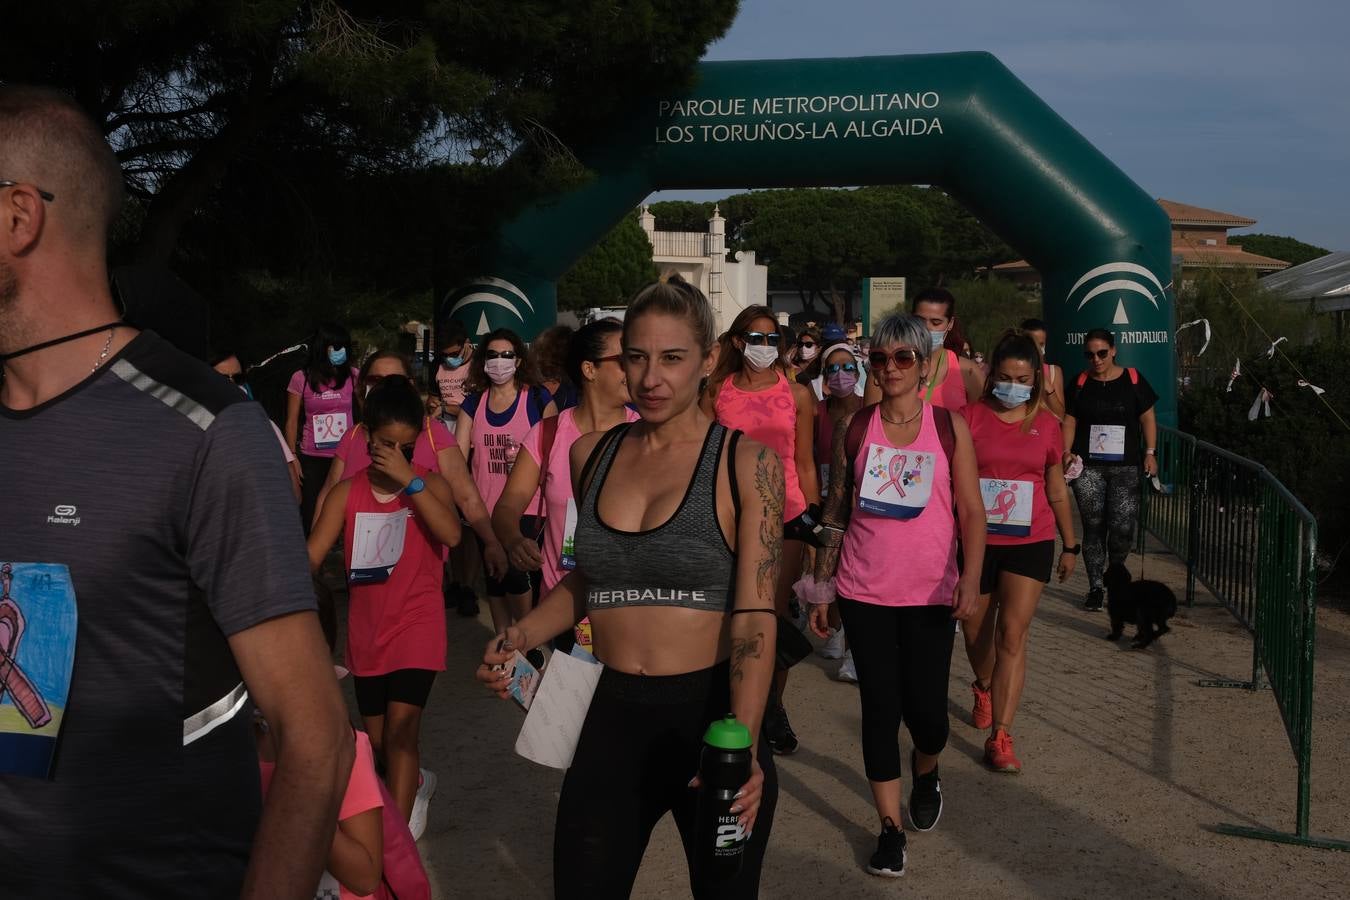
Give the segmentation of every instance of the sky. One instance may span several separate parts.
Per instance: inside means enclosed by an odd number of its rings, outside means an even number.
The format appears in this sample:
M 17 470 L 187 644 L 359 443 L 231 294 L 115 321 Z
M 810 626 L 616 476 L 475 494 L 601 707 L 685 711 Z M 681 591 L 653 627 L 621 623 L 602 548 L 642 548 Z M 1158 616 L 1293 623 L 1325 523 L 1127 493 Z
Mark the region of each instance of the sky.
M 1345 63 L 1350 27 L 1350 0 L 1167 0 L 1017 0 L 942 0 L 922 4 L 904 0 L 741 0 L 741 12 L 726 36 L 708 49 L 708 60 L 888 55 L 966 50 L 988 50 L 1151 195 L 1258 219 L 1249 231 L 1289 235 L 1333 250 L 1350 249 L 1350 75 Z M 664 192 L 655 198 L 711 198 L 727 192 Z

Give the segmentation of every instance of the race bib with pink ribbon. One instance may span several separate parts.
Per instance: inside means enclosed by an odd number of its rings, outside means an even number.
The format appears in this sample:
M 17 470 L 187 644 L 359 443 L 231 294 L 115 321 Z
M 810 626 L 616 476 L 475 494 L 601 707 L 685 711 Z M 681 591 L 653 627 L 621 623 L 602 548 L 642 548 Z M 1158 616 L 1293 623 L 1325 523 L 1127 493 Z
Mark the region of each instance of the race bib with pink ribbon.
M 991 534 L 1024 537 L 1030 534 L 1032 519 L 1034 483 L 1023 480 L 1009 480 L 989 478 L 979 478 L 983 504 L 986 512 L 987 532 Z
M 388 513 L 357 512 L 355 516 L 349 577 L 349 583 L 353 585 L 379 584 L 387 581 L 402 554 L 411 511 L 406 509 Z
M 348 414 L 344 412 L 332 412 L 312 415 L 311 421 L 315 447 L 320 450 L 335 449 L 349 428 Z
M 908 519 L 918 517 L 927 506 L 932 492 L 935 464 L 934 454 L 930 452 L 894 448 L 871 443 L 867 450 L 863 474 L 859 488 L 859 508 L 865 511 L 897 519 Z

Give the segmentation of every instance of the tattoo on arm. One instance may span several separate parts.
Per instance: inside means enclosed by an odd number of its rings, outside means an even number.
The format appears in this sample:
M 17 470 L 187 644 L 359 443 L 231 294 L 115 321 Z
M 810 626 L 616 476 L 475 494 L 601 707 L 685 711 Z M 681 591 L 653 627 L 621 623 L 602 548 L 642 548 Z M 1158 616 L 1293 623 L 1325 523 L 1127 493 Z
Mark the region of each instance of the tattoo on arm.
M 762 656 L 766 642 L 763 632 L 758 632 L 750 638 L 733 638 L 731 649 L 730 682 L 735 683 L 742 680 L 744 676 L 743 665 L 747 659 L 758 659 Z
M 758 591 L 760 600 L 772 606 L 774 597 L 778 570 L 781 564 L 783 507 L 785 494 L 785 481 L 781 465 L 773 465 L 776 460 L 773 451 L 762 447 L 756 462 L 755 487 L 763 506 L 763 516 L 759 530 L 762 554 L 757 573 Z
M 853 489 L 851 468 L 853 461 L 848 458 L 847 443 L 847 432 L 852 419 L 852 414 L 843 417 L 836 423 L 832 447 L 829 489 L 822 514 L 822 521 L 827 527 L 825 534 L 826 546 L 817 552 L 816 577 L 821 580 L 833 574 L 837 564 L 843 537 L 842 529 L 847 527 L 851 509 Z

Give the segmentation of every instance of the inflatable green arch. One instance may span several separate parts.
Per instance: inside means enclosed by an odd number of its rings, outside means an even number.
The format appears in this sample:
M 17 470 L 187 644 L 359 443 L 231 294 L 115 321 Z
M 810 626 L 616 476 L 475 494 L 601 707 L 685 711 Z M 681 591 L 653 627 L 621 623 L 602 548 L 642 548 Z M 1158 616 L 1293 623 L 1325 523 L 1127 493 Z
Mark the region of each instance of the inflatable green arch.
M 596 175 L 576 190 L 541 200 L 501 225 L 487 272 L 446 296 L 440 312 L 463 320 L 471 334 L 508 326 L 529 338 L 556 319 L 555 281 L 587 249 L 653 190 L 734 187 L 787 187 L 914 183 L 937 185 L 957 198 L 1041 272 L 1050 355 L 1071 377 L 1084 367 L 1080 348 L 1083 331 L 1103 326 L 1116 332 L 1120 363 L 1142 369 L 1159 392 L 1158 419 L 1176 422 L 1170 225 L 1159 205 L 990 54 L 974 52 L 863 58 L 710 62 L 699 65 L 694 87 L 680 96 L 656 97 L 600 134 L 578 156 Z

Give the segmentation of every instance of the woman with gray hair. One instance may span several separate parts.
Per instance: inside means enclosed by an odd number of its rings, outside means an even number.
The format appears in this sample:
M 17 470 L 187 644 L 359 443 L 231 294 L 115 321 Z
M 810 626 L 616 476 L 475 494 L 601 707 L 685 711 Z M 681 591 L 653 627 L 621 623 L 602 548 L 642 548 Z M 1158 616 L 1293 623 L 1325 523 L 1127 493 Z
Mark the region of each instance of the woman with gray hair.
M 827 546 L 817 556 L 815 583 L 810 591 L 812 631 L 827 638 L 829 606 L 835 602 L 849 638 L 860 689 L 864 765 L 882 827 L 877 850 L 866 867 L 871 874 L 893 877 L 903 874 L 906 842 L 901 823 L 901 762 L 897 734 L 903 720 L 914 743 L 909 811 L 912 827 L 925 832 L 935 826 L 943 809 L 937 762 L 948 738 L 947 690 L 955 619 L 965 619 L 976 613 L 985 541 L 985 521 L 972 439 L 963 416 L 924 402 L 920 390 L 928 377 L 930 342 L 923 319 L 905 315 L 888 317 L 877 326 L 868 356 L 872 379 L 882 390 L 882 400 L 842 419 L 835 430 L 829 488 L 824 513 Z M 958 522 L 965 566 L 958 567 Z

